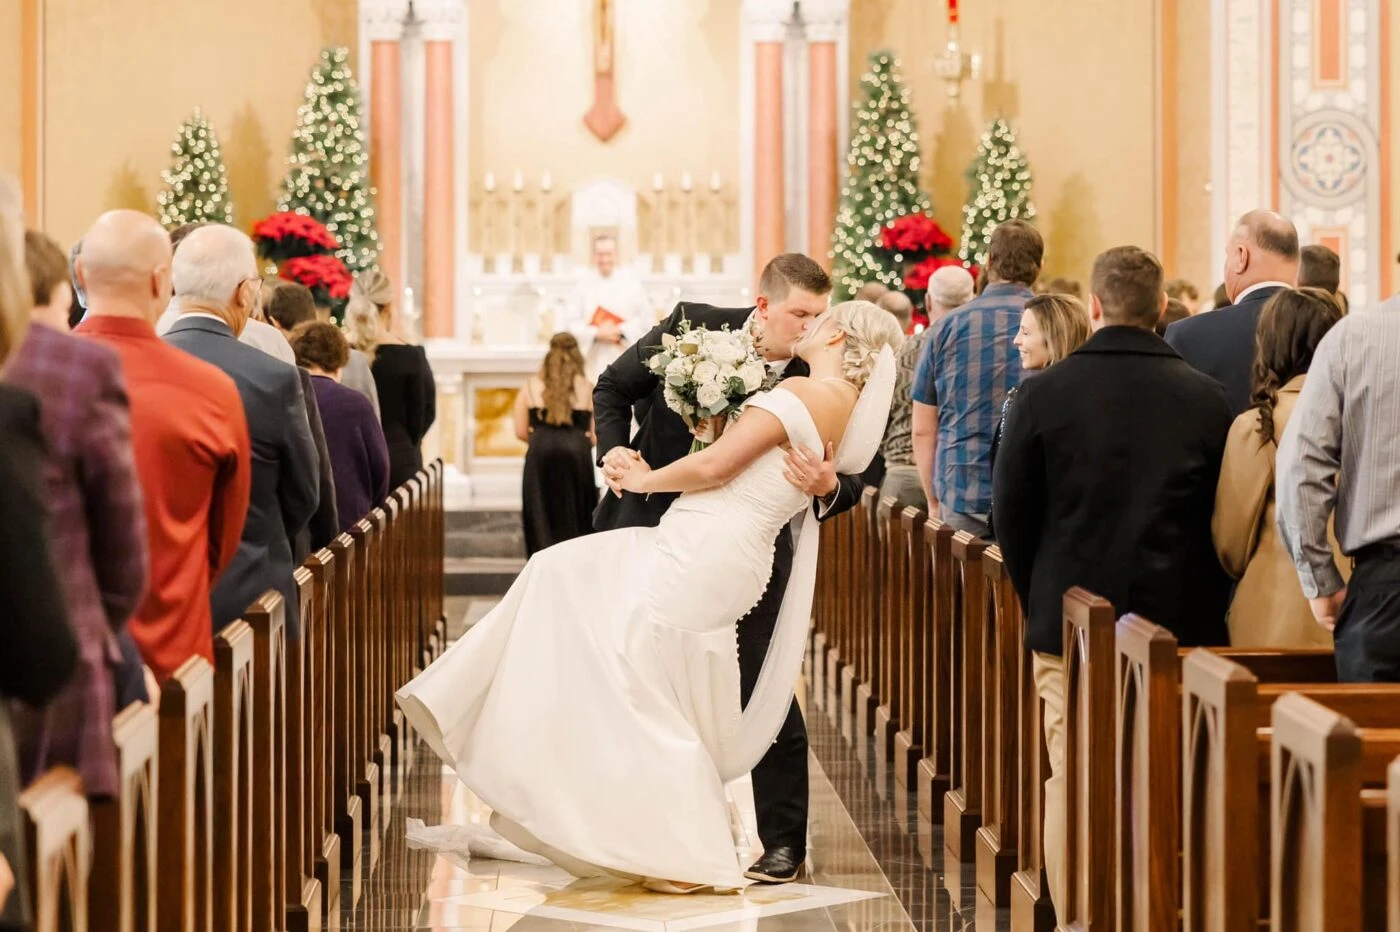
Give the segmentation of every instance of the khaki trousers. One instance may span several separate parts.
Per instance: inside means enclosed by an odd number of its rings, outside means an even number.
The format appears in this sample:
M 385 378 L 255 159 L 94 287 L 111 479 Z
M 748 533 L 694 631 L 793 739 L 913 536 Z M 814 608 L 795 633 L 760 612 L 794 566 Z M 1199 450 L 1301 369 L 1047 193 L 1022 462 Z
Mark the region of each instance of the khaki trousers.
M 1033 676 L 1036 690 L 1044 706 L 1044 736 L 1051 772 L 1045 783 L 1042 844 L 1045 869 L 1050 888 L 1050 894 L 1057 916 L 1063 918 L 1063 904 L 1065 900 L 1066 804 L 1064 692 L 1064 662 L 1062 657 L 1036 652 L 1033 656 Z

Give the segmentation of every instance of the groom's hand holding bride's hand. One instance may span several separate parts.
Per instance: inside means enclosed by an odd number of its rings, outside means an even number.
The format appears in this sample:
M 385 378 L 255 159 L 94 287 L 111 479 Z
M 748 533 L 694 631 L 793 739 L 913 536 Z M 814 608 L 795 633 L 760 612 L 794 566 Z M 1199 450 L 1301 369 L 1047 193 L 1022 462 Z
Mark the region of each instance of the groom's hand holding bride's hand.
M 626 447 L 619 446 L 614 448 L 604 455 L 602 463 L 602 472 L 609 489 L 620 498 L 622 491 L 626 490 L 622 483 L 624 476 L 637 464 L 646 465 L 637 451 Z M 647 466 L 646 471 L 651 471 Z
M 828 441 L 823 456 L 802 445 L 795 445 L 787 451 L 784 464 L 784 475 L 788 482 L 809 496 L 820 499 L 827 499 L 838 489 L 839 485 L 834 464 L 834 445 Z
M 644 486 L 645 479 L 652 471 L 651 467 L 637 454 L 627 459 L 617 479 L 609 482 L 610 487 L 619 498 L 622 492 L 644 493 L 648 491 Z

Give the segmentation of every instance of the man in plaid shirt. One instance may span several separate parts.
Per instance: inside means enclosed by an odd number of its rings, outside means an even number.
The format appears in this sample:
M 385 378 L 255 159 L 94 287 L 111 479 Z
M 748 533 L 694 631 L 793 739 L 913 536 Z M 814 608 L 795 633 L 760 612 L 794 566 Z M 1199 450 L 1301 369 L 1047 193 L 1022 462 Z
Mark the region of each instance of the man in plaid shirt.
M 989 243 L 986 287 L 981 295 L 932 326 L 918 369 L 912 394 L 914 402 L 912 424 L 914 458 L 931 511 L 956 529 L 988 538 L 987 515 L 991 505 L 991 446 L 1004 398 L 1019 382 L 1021 369 L 1014 343 L 1025 303 L 1033 296 L 1031 287 L 1040 272 L 1044 240 L 1026 221 L 1011 220 L 996 227 Z

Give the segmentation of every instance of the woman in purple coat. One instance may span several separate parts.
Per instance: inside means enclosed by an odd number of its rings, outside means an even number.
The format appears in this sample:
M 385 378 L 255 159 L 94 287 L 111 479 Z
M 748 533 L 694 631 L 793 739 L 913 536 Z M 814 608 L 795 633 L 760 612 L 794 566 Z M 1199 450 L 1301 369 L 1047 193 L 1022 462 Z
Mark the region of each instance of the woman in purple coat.
M 291 342 L 298 364 L 310 371 L 331 458 L 341 531 L 347 531 L 385 498 L 389 491 L 389 458 L 383 431 L 370 403 L 363 395 L 340 384 L 341 372 L 349 359 L 349 345 L 339 328 L 329 322 L 311 321 L 299 325 L 292 331 Z

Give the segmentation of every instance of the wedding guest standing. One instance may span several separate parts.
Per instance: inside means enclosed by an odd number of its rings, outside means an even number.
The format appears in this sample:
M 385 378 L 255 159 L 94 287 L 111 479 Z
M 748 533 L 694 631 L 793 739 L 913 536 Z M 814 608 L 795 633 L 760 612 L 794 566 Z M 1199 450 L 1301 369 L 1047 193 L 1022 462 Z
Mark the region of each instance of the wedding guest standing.
M 367 399 L 340 382 L 349 354 L 349 346 L 339 328 L 329 322 L 309 321 L 298 326 L 291 334 L 291 345 L 297 356 L 298 364 L 309 371 L 319 406 L 333 470 L 340 531 L 347 531 L 381 502 L 389 493 L 388 453 L 382 429 Z
M 0 606 L 0 697 L 41 705 L 63 688 L 77 663 L 78 651 L 47 537 L 46 493 L 42 476 L 45 455 L 38 399 L 24 390 L 0 384 L 0 516 Z M 0 873 L 11 876 L 14 888 L 0 898 L 0 929 L 27 929 L 31 920 L 25 855 L 26 841 L 16 801 L 22 784 L 11 735 L 8 703 L 0 701 Z M 22 255 L 23 225 L 18 186 L 9 176 L 0 175 L 0 368 L 5 365 L 15 348 L 24 341 L 30 304 Z
M 1089 339 L 1091 332 L 1088 311 L 1078 298 L 1065 293 L 1046 293 L 1032 298 L 1023 309 L 1021 327 L 1013 343 L 1019 354 L 1023 376 L 1046 369 L 1070 355 Z M 994 471 L 1007 416 L 1019 388 L 1012 388 L 1007 394 L 992 442 L 991 460 Z M 992 540 L 996 539 L 993 512 L 989 512 L 988 522 Z
M 392 331 L 393 289 L 387 277 L 376 269 L 358 275 L 345 316 L 345 328 L 351 344 L 369 357 L 380 400 L 380 413 L 390 457 L 390 484 L 394 489 L 409 479 L 422 467 L 421 442 L 436 417 L 436 386 L 423 347 L 409 344 Z
M 171 299 L 171 247 L 164 231 L 152 217 L 129 209 L 102 214 L 87 233 L 78 273 L 88 296 L 89 311 L 75 333 L 113 350 L 121 357 L 130 401 L 131 430 L 144 507 L 150 563 L 148 590 L 130 625 L 132 636 L 157 682 L 163 682 L 188 658 L 196 655 L 214 663 L 211 590 L 236 555 L 249 507 L 251 472 L 250 439 L 242 402 L 233 380 L 218 368 L 160 340 L 153 326 Z
M 1238 581 L 1227 619 L 1232 647 L 1281 648 L 1332 648 L 1332 636 L 1313 616 L 1298 579 L 1298 575 L 1277 534 L 1275 508 L 1275 462 L 1279 443 L 1305 382 L 1316 348 L 1325 335 L 1342 317 L 1330 293 L 1314 288 L 1280 291 L 1265 306 L 1259 318 L 1252 407 L 1234 420 L 1227 442 L 1215 504 L 1212 533 L 1222 565 Z M 1335 538 L 1329 538 L 1338 564 L 1343 565 Z
M 78 668 L 61 693 L 43 709 L 16 706 L 12 721 L 23 775 L 27 783 L 58 763 L 77 768 L 89 797 L 115 796 L 120 784 L 111 728 L 121 674 L 131 678 L 121 692 L 143 692 L 140 666 L 124 670 L 119 640 L 142 597 L 147 578 L 146 530 L 132 444 L 128 402 L 120 358 L 111 349 L 66 333 L 66 320 L 53 327 L 45 315 L 54 290 L 66 288 L 66 260 L 51 242 L 30 262 L 33 315 L 26 337 L 5 364 L 4 382 L 30 391 L 41 400 L 41 421 L 46 448 L 44 498 L 50 513 L 49 540 L 79 651 Z
M 274 278 L 263 281 L 263 299 L 264 311 L 270 322 L 289 341 L 292 331 L 301 324 L 319 319 L 314 297 L 310 290 L 299 283 Z M 368 357 L 361 351 L 352 347 L 349 352 L 349 359 L 341 373 L 340 384 L 361 394 L 371 403 L 376 419 L 380 417 L 378 394 Z
M 514 412 L 516 437 L 528 444 L 522 483 L 522 513 L 527 553 L 531 555 L 548 547 L 591 532 L 593 511 L 599 500 L 594 476 L 592 451 L 596 441 L 593 428 L 592 385 L 585 376 L 585 362 L 576 338 L 570 333 L 554 334 L 538 374 L 530 378 L 517 396 Z

